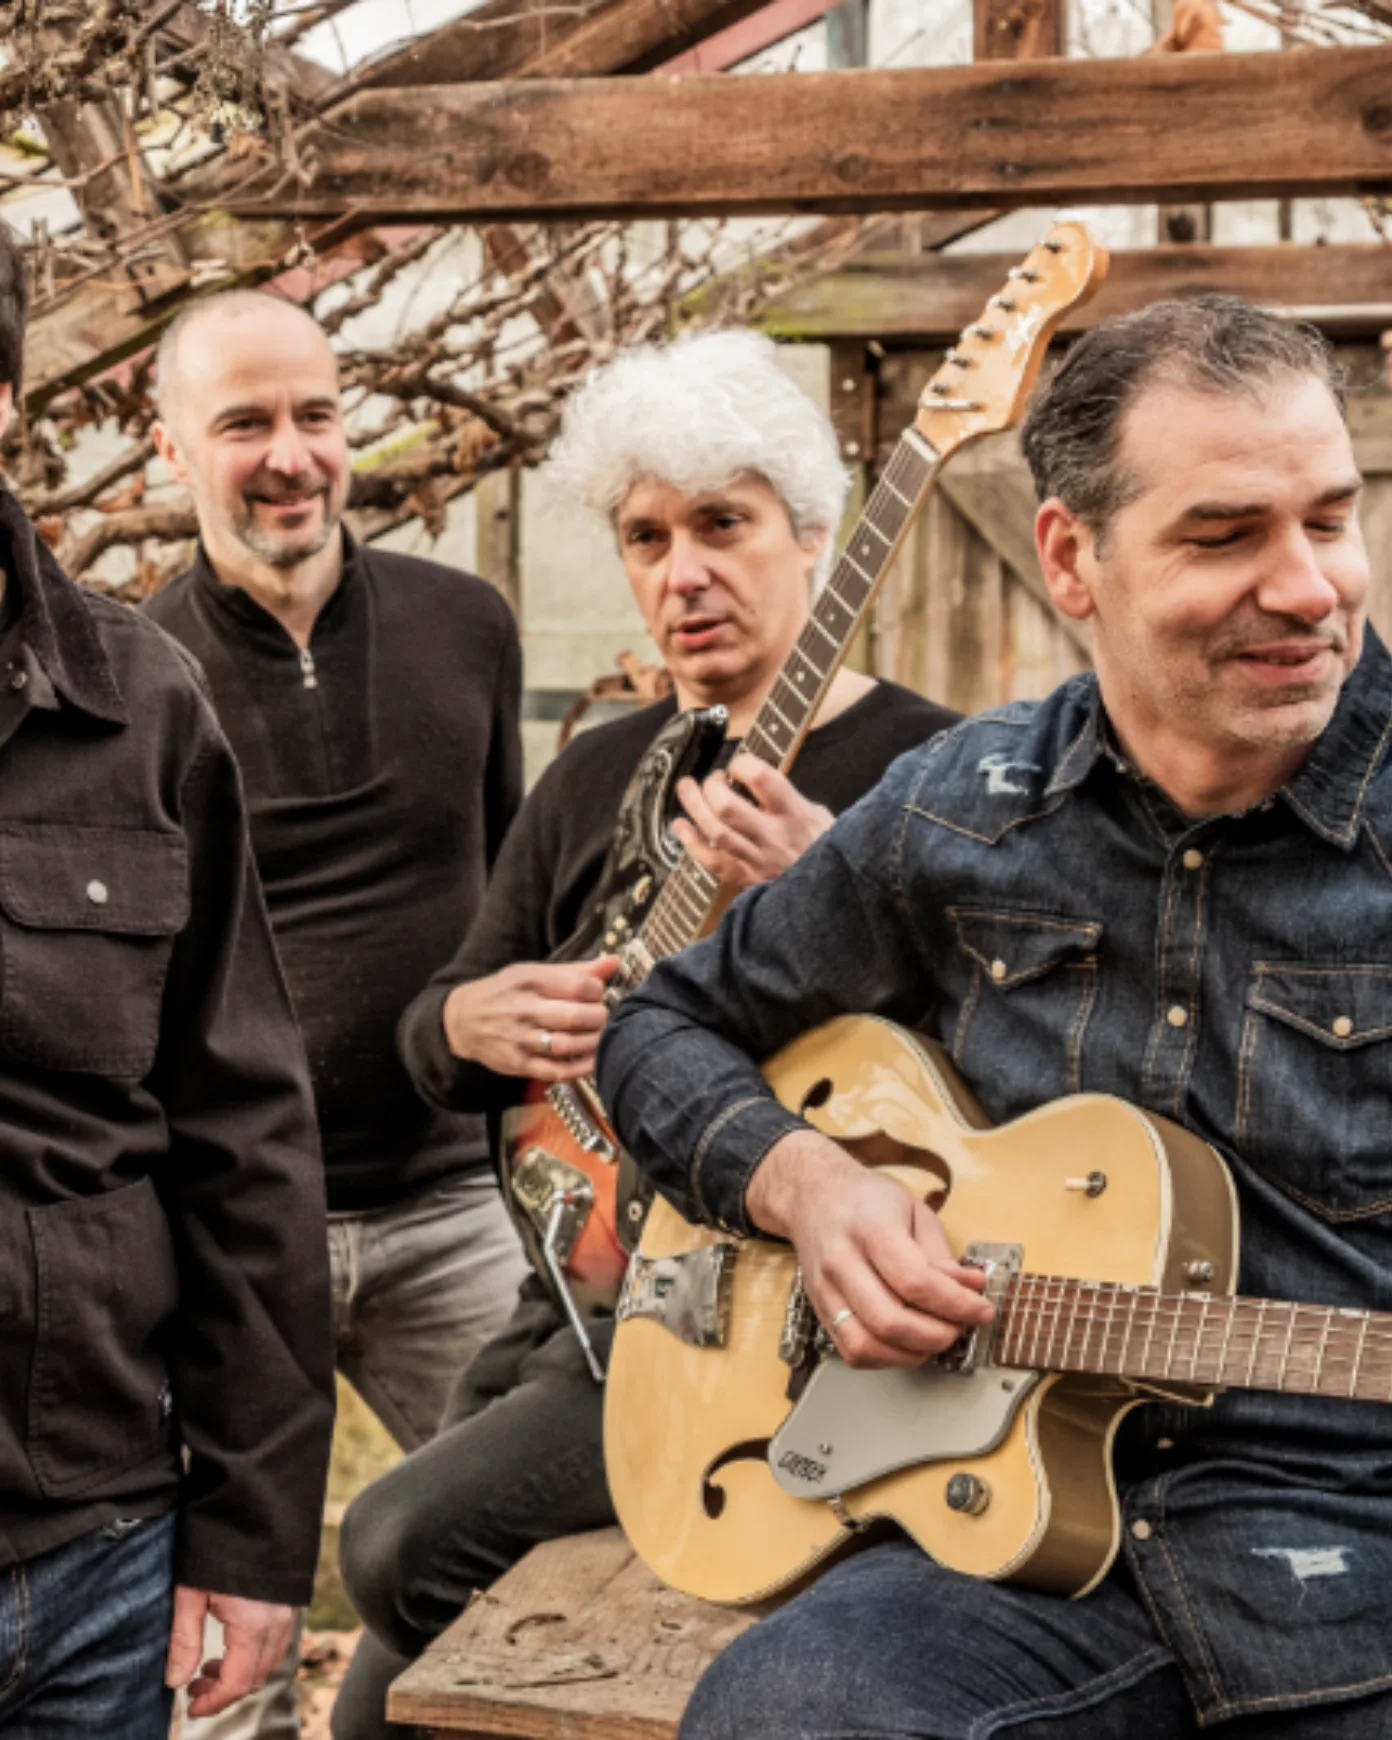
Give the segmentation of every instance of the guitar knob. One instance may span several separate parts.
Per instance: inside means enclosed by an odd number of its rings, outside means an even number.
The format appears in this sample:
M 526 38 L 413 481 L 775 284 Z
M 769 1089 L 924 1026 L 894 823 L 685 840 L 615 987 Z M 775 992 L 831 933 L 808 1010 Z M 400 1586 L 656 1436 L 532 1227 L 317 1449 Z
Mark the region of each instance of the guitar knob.
M 948 1507 L 956 1512 L 973 1516 L 981 1515 L 989 1504 L 991 1495 L 989 1485 L 974 1474 L 958 1473 L 951 1477 L 947 1484 L 945 1496 Z

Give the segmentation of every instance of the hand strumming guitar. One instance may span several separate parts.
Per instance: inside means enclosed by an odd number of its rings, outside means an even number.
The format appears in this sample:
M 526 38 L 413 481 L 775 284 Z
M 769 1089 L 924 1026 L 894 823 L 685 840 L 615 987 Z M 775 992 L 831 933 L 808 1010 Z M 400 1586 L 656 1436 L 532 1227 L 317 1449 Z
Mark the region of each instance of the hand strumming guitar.
M 798 1130 L 777 1141 L 754 1171 L 745 1202 L 753 1223 L 768 1233 L 788 1238 L 796 1250 L 809 1299 L 847 1364 L 858 1367 L 912 1366 L 943 1352 L 966 1329 L 989 1322 L 994 1310 L 981 1295 L 983 1276 L 953 1259 L 936 1214 L 892 1180 L 864 1166 L 828 1138 L 812 1130 Z
M 717 771 L 700 784 L 689 778 L 678 783 L 677 794 L 690 820 L 678 819 L 672 828 L 685 850 L 720 881 L 741 888 L 776 878 L 831 826 L 834 819 L 831 811 L 804 798 L 784 775 L 750 754 L 735 755 L 728 772 Z M 741 785 L 755 801 L 736 788 Z
M 575 1080 L 592 1072 L 598 1040 L 608 1017 L 603 990 L 619 963 L 617 956 L 609 955 L 578 963 L 517 963 L 480 979 L 456 985 L 446 1000 L 442 1016 L 447 1045 L 455 1056 L 477 1062 L 500 1075 L 525 1076 L 546 1083 Z

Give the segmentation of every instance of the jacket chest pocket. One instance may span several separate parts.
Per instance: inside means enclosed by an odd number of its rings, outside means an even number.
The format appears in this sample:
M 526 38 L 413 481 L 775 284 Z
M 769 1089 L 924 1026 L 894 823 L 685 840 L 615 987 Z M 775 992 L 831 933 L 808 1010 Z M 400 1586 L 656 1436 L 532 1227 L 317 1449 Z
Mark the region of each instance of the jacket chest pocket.
M 152 1066 L 158 1043 L 161 998 L 174 938 L 187 920 L 189 904 L 187 854 L 182 834 L 54 825 L 0 828 L 0 1050 L 14 1059 L 50 1069 L 129 1078 L 142 1078 Z
M 1252 969 L 1246 997 L 1239 1064 L 1235 1140 L 1239 1153 L 1285 1191 L 1326 1219 L 1343 1222 L 1392 1210 L 1392 964 L 1274 963 L 1259 963 Z
M 1083 1043 L 1097 993 L 1099 923 L 1038 913 L 1008 912 L 956 907 L 948 909 L 969 974 L 969 984 L 954 1031 L 952 1055 L 969 1080 L 998 1082 L 1010 1102 L 1031 1105 L 1081 1090 Z

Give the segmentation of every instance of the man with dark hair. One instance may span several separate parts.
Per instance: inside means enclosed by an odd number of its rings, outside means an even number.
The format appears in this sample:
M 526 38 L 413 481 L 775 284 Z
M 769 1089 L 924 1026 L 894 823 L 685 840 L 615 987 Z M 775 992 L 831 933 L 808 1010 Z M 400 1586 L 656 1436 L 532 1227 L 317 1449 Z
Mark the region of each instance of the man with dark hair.
M 70 583 L 12 496 L 0 493 L 0 693 L 0 959 L 0 1114 L 6 1145 L 0 1177 L 0 1568 L 0 1728 L 14 1737 L 88 1734 L 164 1740 L 173 1686 L 190 1683 L 195 1715 L 222 1711 L 265 1678 L 312 1586 L 332 1417 L 332 1379 L 321 1174 L 306 1067 L 265 917 L 232 757 L 194 663 L 153 624 Z M 12 235 L 0 228 L 0 430 L 14 415 L 25 311 L 22 266 Z M 222 1622 L 226 1654 L 200 1668 L 207 1615 Z
M 201 662 L 247 789 L 252 841 L 282 962 L 308 1050 L 327 1180 L 330 1264 L 338 1367 L 407 1451 L 433 1436 L 456 1376 L 507 1318 L 526 1264 L 492 1175 L 483 1120 L 425 1104 L 396 1055 L 395 1027 L 408 1002 L 475 915 L 488 870 L 521 797 L 520 646 L 510 607 L 485 581 L 433 562 L 358 546 L 342 524 L 350 470 L 334 353 L 322 330 L 303 309 L 260 292 L 232 292 L 193 304 L 167 332 L 158 353 L 159 450 L 194 496 L 202 539 L 195 564 L 144 607 Z M 262 1695 L 210 1726 L 192 1725 L 186 1740 L 277 1739 L 298 1734 L 293 1651 Z
M 1392 1307 L 1392 1056 L 1392 660 L 1364 619 L 1368 568 L 1355 510 L 1360 487 L 1331 360 L 1318 336 L 1229 298 L 1198 298 L 1101 325 L 1077 343 L 1030 411 L 1023 438 L 1040 497 L 1036 542 L 1055 606 L 1093 625 L 1096 668 L 1048 697 L 979 717 L 898 762 L 882 784 L 777 881 L 740 897 L 715 935 L 663 965 L 612 1014 L 598 1056 L 600 1084 L 624 1144 L 681 1211 L 734 1233 L 790 1239 L 810 1298 L 840 1357 L 853 1366 L 913 1366 L 991 1316 L 978 1273 L 958 1265 L 933 1212 L 778 1105 L 754 1064 L 836 1012 L 877 1012 L 939 1040 L 997 1123 L 1075 1091 L 1117 1095 L 1178 1121 L 1226 1156 L 1243 1213 L 1243 1293 L 1360 1308 Z M 1153 1404 L 1129 1414 L 1115 1448 L 1123 1550 L 1108 1576 L 1081 1600 L 959 1576 L 902 1541 L 848 1559 L 720 1657 L 695 1692 L 684 1740 L 894 1735 L 924 1740 L 1182 1740 L 1209 1726 L 1261 1740 L 1374 1740 L 1392 1731 L 1392 1408 L 1373 1404 L 1232 1390 L 1209 1409 Z

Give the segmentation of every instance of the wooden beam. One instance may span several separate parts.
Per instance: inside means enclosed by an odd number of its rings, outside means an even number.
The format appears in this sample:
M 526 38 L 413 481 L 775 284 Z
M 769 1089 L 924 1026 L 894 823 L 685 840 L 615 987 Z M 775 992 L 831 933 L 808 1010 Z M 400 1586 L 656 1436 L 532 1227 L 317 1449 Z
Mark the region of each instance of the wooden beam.
M 832 11 L 839 10 L 839 0 L 771 0 L 753 13 L 665 62 L 656 70 L 664 74 L 690 75 L 723 70 L 746 60 L 816 22 Z M 844 64 L 866 64 L 863 60 Z
M 1097 297 L 1064 319 L 1063 331 L 1076 331 L 1166 297 L 1219 291 L 1239 295 L 1265 306 L 1298 311 L 1339 334 L 1376 333 L 1392 324 L 1392 247 L 1377 244 L 1312 246 L 1285 244 L 1265 247 L 1167 246 L 1112 254 L 1108 276 Z M 845 338 L 931 341 L 953 337 L 976 315 L 1016 260 L 1012 254 L 867 254 L 798 289 L 763 313 L 758 324 L 775 336 L 818 341 Z
M 1392 186 L 1392 45 L 1272 54 L 1159 57 L 1132 61 L 1054 60 L 901 70 L 878 69 L 741 78 L 544 80 L 360 93 L 312 135 L 313 181 L 306 187 L 268 168 L 262 193 L 239 196 L 233 209 L 255 215 L 323 215 L 355 206 L 371 219 L 642 218 L 661 215 L 890 209 L 1363 193 Z
M 580 77 L 645 72 L 691 49 L 695 44 L 760 10 L 768 0 L 608 0 L 589 9 L 578 21 L 557 18 L 554 0 L 487 0 L 464 17 L 425 36 L 372 68 L 352 75 L 354 83 L 377 89 L 505 80 L 528 77 Z

